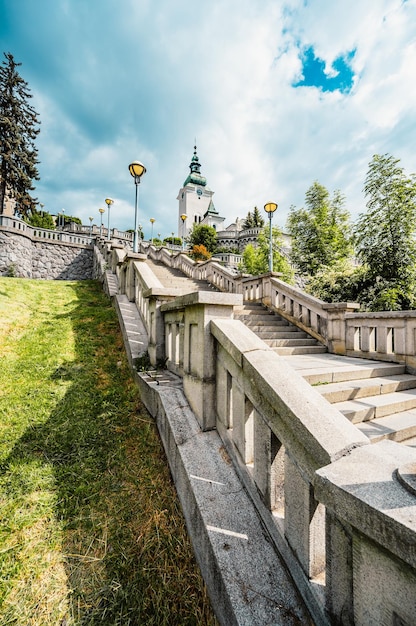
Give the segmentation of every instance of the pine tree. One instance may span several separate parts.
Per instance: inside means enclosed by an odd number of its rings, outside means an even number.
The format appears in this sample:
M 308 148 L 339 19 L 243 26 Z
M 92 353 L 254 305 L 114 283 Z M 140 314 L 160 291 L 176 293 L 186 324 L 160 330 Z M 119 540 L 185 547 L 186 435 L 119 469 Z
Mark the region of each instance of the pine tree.
M 260 212 L 257 206 L 255 206 L 253 212 L 252 221 L 253 219 L 253 226 L 256 227 L 264 227 L 264 220 L 260 213 Z
M 260 213 L 260 212 L 257 206 L 255 206 L 253 212 L 254 213 L 248 212 L 243 225 L 243 229 L 246 230 L 253 228 L 260 227 L 262 228 L 264 225 L 264 220 Z
M 17 68 L 22 63 L 16 63 L 11 53 L 4 53 L 5 60 L 0 66 L 0 214 L 4 211 L 6 192 L 16 200 L 20 212 L 23 216 L 27 216 L 36 211 L 36 200 L 29 193 L 34 190 L 32 180 L 39 180 L 37 153 L 35 145 L 35 140 L 39 132 L 39 124 L 38 115 L 29 102 L 32 96 L 28 87 L 28 83 L 19 75 Z
M 253 228 L 254 226 L 253 218 L 251 212 L 249 211 L 244 222 L 243 226 L 243 230 L 247 230 Z

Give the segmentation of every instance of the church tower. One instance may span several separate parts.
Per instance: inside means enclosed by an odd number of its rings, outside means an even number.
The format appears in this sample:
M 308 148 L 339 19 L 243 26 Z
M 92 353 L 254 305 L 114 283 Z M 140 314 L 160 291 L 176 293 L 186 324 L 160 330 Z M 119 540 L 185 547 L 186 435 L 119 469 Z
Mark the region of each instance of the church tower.
M 216 229 L 223 222 L 225 218 L 220 217 L 214 206 L 212 199 L 214 192 L 208 188 L 206 179 L 200 172 L 201 166 L 197 154 L 197 148 L 195 144 L 192 160 L 189 166 L 190 172 L 178 194 L 179 205 L 178 222 L 178 232 L 180 237 L 187 236 L 192 229 L 194 225 L 203 224 L 212 226 Z M 181 215 L 186 215 L 185 221 L 182 220 Z

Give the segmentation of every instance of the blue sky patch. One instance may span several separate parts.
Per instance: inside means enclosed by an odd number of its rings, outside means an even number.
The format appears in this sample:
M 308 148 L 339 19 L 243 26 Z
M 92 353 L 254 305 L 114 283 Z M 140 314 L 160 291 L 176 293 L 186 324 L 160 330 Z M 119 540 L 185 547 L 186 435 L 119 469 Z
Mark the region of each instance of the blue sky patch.
M 320 88 L 323 92 L 332 92 L 337 90 L 345 94 L 349 93 L 353 85 L 354 73 L 351 67 L 351 63 L 355 55 L 355 49 L 343 55 L 338 56 L 334 61 L 332 65 L 332 73 L 325 73 L 325 62 L 320 58 L 315 56 L 314 47 L 310 46 L 303 49 L 301 60 L 303 64 L 302 71 L 302 79 L 292 85 L 295 87 L 299 87 L 303 86 Z

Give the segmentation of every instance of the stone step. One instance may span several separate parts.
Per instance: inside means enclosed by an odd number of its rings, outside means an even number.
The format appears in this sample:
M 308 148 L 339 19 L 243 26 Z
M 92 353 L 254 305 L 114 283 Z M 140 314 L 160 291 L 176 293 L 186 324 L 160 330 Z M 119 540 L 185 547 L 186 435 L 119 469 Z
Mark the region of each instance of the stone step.
M 322 347 L 315 339 L 311 338 L 298 338 L 276 339 L 278 338 L 270 339 L 265 339 L 261 337 L 266 344 L 270 347 L 284 347 L 282 346 L 305 347 L 315 346 L 319 345 L 320 349 Z
M 278 340 L 283 339 L 294 339 L 301 340 L 299 339 L 308 340 L 312 338 L 304 332 L 292 327 L 288 327 L 283 330 L 279 329 L 274 330 L 269 330 L 265 331 L 262 329 L 255 333 L 264 341 L 276 339 Z M 253 328 L 250 329 L 253 330 Z
M 254 310 L 258 309 L 267 310 L 261 303 L 255 302 L 246 301 L 242 304 L 237 307 L 242 310 Z
M 155 275 L 160 281 L 164 287 L 185 289 L 190 293 L 194 291 L 218 291 L 210 282 L 203 280 L 195 280 L 188 277 L 179 270 L 175 268 L 168 267 L 161 263 L 155 262 L 148 259 L 147 262 Z
M 416 445 L 416 410 L 410 410 L 404 411 L 380 418 L 376 418 L 369 422 L 362 422 L 356 426 L 374 443 L 383 439 L 389 439 L 409 445 Z
M 303 345 L 298 347 L 279 347 L 273 348 L 273 351 L 282 356 L 287 356 L 307 354 L 319 354 L 326 353 L 326 347 L 319 344 L 316 345 L 308 346 Z
M 411 390 L 401 391 L 363 398 L 355 400 L 351 400 L 343 402 L 333 403 L 333 405 L 351 421 L 356 424 L 362 422 L 376 419 L 404 411 L 407 411 L 416 408 L 416 389 L 409 389 Z
M 295 327 L 288 324 L 289 323 L 278 322 L 274 324 L 271 324 L 263 322 L 259 322 L 259 324 L 256 320 L 251 323 L 245 323 L 252 331 L 256 333 L 271 332 L 275 333 L 284 332 L 303 332 Z M 234 319 L 240 319 L 239 317 Z
M 326 353 L 315 357 L 308 356 L 304 359 L 300 355 L 288 360 L 289 365 L 295 369 L 306 380 L 313 385 L 320 385 L 339 382 L 360 380 L 364 379 L 394 375 L 405 374 L 405 365 L 348 357 L 344 357 Z
M 408 389 L 416 388 L 416 376 L 408 374 L 397 374 L 383 377 L 376 377 L 352 381 L 348 381 L 333 383 L 317 386 L 316 389 L 331 403 L 341 402 L 366 397 L 385 394 Z
M 275 315 L 271 311 L 267 311 L 263 308 L 259 309 L 255 309 L 252 311 L 234 311 L 235 317 L 247 319 L 255 319 L 268 321 L 270 323 L 271 319 L 281 320 L 282 318 Z
M 267 314 L 258 314 L 254 315 L 248 314 L 234 314 L 234 319 L 239 319 L 244 322 L 247 326 L 251 327 L 254 325 L 261 325 L 284 326 L 288 326 L 289 322 L 278 317 L 273 315 L 273 313 Z
M 241 306 L 234 309 L 234 318 L 241 321 L 270 347 L 280 355 L 284 355 L 288 356 L 298 354 L 323 353 L 327 351 L 325 345 L 324 347 L 306 333 L 278 315 L 267 309 L 260 303 L 246 303 Z

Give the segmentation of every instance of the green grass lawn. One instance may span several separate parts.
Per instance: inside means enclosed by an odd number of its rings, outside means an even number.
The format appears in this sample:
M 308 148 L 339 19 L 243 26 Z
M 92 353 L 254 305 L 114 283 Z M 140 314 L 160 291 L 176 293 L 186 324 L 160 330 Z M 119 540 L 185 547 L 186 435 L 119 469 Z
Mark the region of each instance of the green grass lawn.
M 140 400 L 138 390 L 131 377 L 115 312 L 98 283 L 92 281 L 72 282 L 0 278 L 0 625 L 37 626 L 112 625 L 216 625 L 199 570 L 196 565 L 157 429 Z

